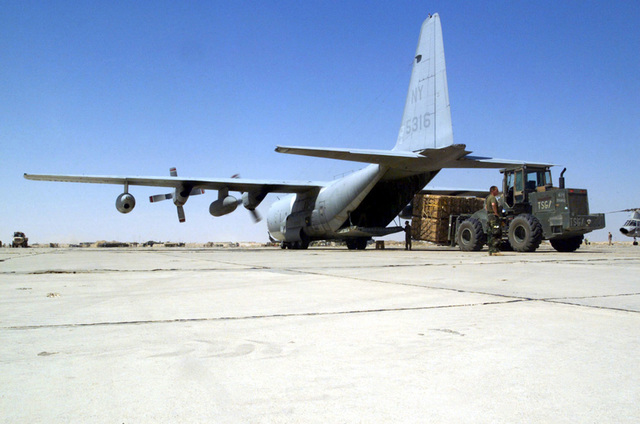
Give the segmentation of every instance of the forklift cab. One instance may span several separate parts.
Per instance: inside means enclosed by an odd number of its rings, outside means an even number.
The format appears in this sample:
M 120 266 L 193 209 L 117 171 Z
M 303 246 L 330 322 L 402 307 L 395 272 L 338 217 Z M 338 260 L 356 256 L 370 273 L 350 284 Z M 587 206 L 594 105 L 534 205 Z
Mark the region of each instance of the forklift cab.
M 521 205 L 524 206 L 528 205 L 528 194 L 537 191 L 545 191 L 552 187 L 552 182 L 551 173 L 549 167 L 530 167 L 524 166 L 519 168 L 505 169 L 501 171 L 504 175 L 503 182 L 503 187 L 504 205 L 505 209 L 514 209 Z

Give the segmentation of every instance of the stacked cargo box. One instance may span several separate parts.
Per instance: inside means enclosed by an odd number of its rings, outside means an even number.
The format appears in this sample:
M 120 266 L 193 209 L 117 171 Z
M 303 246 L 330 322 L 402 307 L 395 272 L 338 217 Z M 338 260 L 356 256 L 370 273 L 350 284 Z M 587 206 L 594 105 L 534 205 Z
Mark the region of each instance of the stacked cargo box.
M 419 194 L 414 197 L 413 204 L 412 233 L 412 238 L 418 240 L 424 240 L 436 243 L 448 243 L 449 215 L 472 214 L 483 207 L 484 199 L 473 197 L 445 196 L 441 195 L 425 195 Z

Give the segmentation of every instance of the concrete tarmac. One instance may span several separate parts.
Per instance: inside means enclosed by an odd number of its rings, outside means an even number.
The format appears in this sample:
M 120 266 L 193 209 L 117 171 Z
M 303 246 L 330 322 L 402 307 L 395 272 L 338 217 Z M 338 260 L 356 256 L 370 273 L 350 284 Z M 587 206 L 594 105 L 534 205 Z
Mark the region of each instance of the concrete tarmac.
M 325 247 L 294 251 L 276 249 L 0 249 L 0 421 L 6 423 L 65 423 L 69 422 L 152 423 L 354 423 L 358 422 L 447 423 L 572 423 L 595 422 L 636 423 L 640 420 L 640 248 L 628 245 L 586 245 L 573 254 L 556 253 L 547 244 L 534 254 L 505 253 L 499 257 L 435 247 L 408 252 L 398 249 L 355 251 Z

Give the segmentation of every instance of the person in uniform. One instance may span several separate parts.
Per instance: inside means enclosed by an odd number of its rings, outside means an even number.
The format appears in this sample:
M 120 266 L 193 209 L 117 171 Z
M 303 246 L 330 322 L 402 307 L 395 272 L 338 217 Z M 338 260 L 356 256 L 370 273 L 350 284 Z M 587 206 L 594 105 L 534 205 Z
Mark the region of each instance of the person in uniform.
M 411 226 L 408 220 L 407 222 L 406 220 L 404 229 L 405 233 L 405 250 L 411 250 L 412 246 L 411 235 Z
M 487 242 L 489 249 L 489 255 L 495 255 L 500 253 L 498 247 L 501 241 L 501 231 L 502 209 L 496 197 L 499 194 L 497 186 L 490 186 L 490 193 L 485 200 L 485 210 L 487 211 L 489 228 Z

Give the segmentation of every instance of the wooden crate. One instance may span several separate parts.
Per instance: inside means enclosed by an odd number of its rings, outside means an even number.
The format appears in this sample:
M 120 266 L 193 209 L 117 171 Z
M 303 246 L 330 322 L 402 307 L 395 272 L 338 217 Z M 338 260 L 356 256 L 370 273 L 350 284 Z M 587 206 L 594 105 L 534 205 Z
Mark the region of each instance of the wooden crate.
M 450 215 L 455 214 L 470 214 L 482 208 L 484 200 L 480 198 L 470 197 L 447 196 L 435 195 L 421 195 L 419 194 L 414 197 L 413 206 L 413 216 L 418 218 L 443 219 L 447 220 Z
M 423 240 L 438 243 L 448 243 L 448 235 L 449 219 L 445 219 L 423 218 L 413 217 L 412 222 L 412 238 L 418 240 Z
M 484 207 L 484 199 L 473 197 L 445 196 L 439 195 L 416 195 L 413 202 L 412 234 L 412 238 L 418 240 L 423 240 L 438 243 L 448 243 L 449 215 L 471 214 Z

